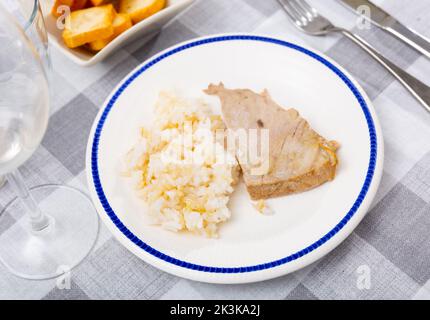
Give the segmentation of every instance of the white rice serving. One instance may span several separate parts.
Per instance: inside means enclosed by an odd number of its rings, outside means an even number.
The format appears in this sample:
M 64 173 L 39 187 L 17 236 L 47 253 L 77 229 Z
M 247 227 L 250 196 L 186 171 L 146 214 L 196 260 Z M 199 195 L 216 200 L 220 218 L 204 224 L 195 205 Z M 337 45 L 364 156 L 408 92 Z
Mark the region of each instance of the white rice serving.
M 147 207 L 145 212 L 155 224 L 160 225 L 164 228 L 176 232 L 185 230 L 211 237 L 216 237 L 218 225 L 228 220 L 231 214 L 227 205 L 235 183 L 239 175 L 239 169 L 236 159 L 225 150 L 223 143 L 216 133 L 224 131 L 225 127 L 220 116 L 213 114 L 209 106 L 200 100 L 187 100 L 170 93 L 162 92 L 155 107 L 155 119 L 151 128 L 142 128 L 136 144 L 128 153 L 125 158 L 125 168 L 124 173 L 131 178 L 139 194 L 145 202 Z

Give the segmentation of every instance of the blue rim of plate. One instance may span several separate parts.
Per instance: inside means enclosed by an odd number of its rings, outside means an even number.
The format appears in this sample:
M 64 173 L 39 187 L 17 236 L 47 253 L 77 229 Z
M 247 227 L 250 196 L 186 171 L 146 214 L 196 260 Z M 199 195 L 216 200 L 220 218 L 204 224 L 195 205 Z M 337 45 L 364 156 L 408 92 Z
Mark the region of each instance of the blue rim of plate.
M 356 213 L 365 198 L 371 184 L 375 171 L 377 155 L 377 137 L 375 128 L 371 114 L 365 101 L 359 91 L 349 78 L 340 70 L 330 62 L 316 53 L 295 44 L 281 40 L 267 37 L 247 35 L 229 35 L 227 36 L 217 36 L 193 41 L 168 51 L 153 59 L 141 67 L 130 76 L 127 79 L 113 95 L 104 110 L 97 124 L 94 135 L 91 152 L 91 161 L 93 182 L 100 202 L 106 213 L 116 227 L 131 241 L 146 252 L 157 258 L 174 265 L 196 271 L 215 273 L 240 273 L 260 271 L 276 267 L 298 259 L 306 255 L 320 247 L 340 231 Z M 281 259 L 257 265 L 241 267 L 216 267 L 199 265 L 180 260 L 167 255 L 150 246 L 133 234 L 119 219 L 111 207 L 104 192 L 100 179 L 98 168 L 98 148 L 101 135 L 104 124 L 110 111 L 121 94 L 134 80 L 147 70 L 161 61 L 179 52 L 195 47 L 218 42 L 229 41 L 238 41 L 259 41 L 283 46 L 303 53 L 322 63 L 337 75 L 346 84 L 357 100 L 363 112 L 367 122 L 369 132 L 370 144 L 370 158 L 366 177 L 360 192 L 353 205 L 340 222 L 335 226 L 325 235 L 317 241 L 305 248 L 295 253 Z

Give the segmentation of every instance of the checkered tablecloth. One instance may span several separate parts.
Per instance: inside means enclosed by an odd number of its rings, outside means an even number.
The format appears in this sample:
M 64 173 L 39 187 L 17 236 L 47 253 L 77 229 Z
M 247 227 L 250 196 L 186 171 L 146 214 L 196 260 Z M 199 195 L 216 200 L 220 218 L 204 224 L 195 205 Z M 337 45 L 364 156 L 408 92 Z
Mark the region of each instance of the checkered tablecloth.
M 0 298 L 5 299 L 330 299 L 370 299 L 381 298 L 430 299 L 430 115 L 382 68 L 360 49 L 343 37 L 312 37 L 302 34 L 291 25 L 276 0 L 199 0 L 187 11 L 165 27 L 160 34 L 143 47 L 138 44 L 124 48 L 103 62 L 91 68 L 79 68 L 52 47 L 53 81 L 52 113 L 47 133 L 39 149 L 21 170 L 29 186 L 51 183 L 70 184 L 86 189 L 85 166 L 85 149 L 91 125 L 102 103 L 119 81 L 136 66 L 152 55 L 176 43 L 203 35 L 234 31 L 262 33 L 281 38 L 325 52 L 352 73 L 361 84 L 372 100 L 382 125 L 386 146 L 385 163 L 382 183 L 371 210 L 356 230 L 335 250 L 319 261 L 293 274 L 260 283 L 241 285 L 212 285 L 185 280 L 160 271 L 138 259 L 119 244 L 103 225 L 95 249 L 82 264 L 71 272 L 71 288 L 62 289 L 55 280 L 43 281 L 27 281 L 14 277 L 0 263 Z M 425 82 L 430 85 L 430 61 L 373 26 L 370 30 L 356 30 L 389 58 Z M 428 0 L 381 0 L 376 2 L 405 24 L 430 37 L 430 4 Z M 355 28 L 356 16 L 334 0 L 310 1 L 324 14 L 337 23 L 351 29 Z M 7 184 L 0 192 L 0 210 L 14 195 Z M 357 285 L 363 266 L 370 271 L 370 287 Z M 3 221 L 0 234 L 13 226 L 13 221 Z

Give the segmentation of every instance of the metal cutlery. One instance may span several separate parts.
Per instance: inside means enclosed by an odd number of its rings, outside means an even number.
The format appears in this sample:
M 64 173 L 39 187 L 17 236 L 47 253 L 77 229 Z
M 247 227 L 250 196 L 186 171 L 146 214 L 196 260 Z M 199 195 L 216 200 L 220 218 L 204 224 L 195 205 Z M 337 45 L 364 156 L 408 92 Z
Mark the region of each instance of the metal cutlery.
M 363 17 L 367 19 L 384 30 L 388 32 L 424 55 L 430 59 L 430 40 L 420 35 L 415 31 L 407 27 L 402 24 L 389 14 L 374 4 L 367 0 L 338 0 L 343 4 L 357 13 L 357 9 L 361 6 L 367 6 L 369 9 L 370 16 L 363 15 Z
M 323 36 L 332 33 L 341 33 L 353 41 L 369 54 L 392 74 L 422 105 L 430 113 L 430 87 L 420 81 L 384 57 L 377 51 L 372 46 L 359 36 L 343 28 L 334 25 L 327 19 L 319 14 L 316 9 L 312 7 L 304 0 L 278 0 L 296 27 L 300 30 L 308 34 L 318 36 Z

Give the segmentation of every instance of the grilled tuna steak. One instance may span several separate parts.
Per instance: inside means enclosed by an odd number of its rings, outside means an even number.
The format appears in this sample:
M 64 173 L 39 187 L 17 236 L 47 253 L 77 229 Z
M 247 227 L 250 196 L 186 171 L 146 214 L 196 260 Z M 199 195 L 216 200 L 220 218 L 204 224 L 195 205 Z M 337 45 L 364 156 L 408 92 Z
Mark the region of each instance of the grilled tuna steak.
M 216 95 L 221 99 L 223 117 L 227 127 L 232 130 L 243 129 L 255 129 L 261 132 L 262 129 L 268 129 L 269 142 L 267 170 L 258 174 L 252 169 L 255 164 L 244 160 L 242 150 L 235 151 L 242 170 L 247 189 L 252 199 L 263 199 L 291 194 L 306 191 L 334 179 L 338 162 L 336 152 L 339 144 L 335 141 L 328 141 L 313 130 L 294 108 L 286 110 L 273 101 L 266 89 L 261 95 L 247 89 L 230 90 L 225 88 L 223 84 L 215 85 L 211 84 L 205 92 L 210 95 Z

